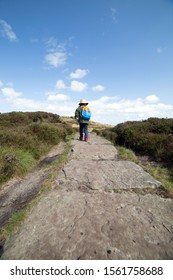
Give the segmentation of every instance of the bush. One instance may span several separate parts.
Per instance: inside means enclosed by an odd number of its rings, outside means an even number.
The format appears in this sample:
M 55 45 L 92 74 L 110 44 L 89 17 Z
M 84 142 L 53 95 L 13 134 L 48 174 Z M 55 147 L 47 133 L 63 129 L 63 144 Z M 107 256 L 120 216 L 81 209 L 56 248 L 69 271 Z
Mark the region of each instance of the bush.
M 166 134 L 168 134 L 166 135 L 173 133 L 173 119 L 165 119 L 161 118 L 163 119 L 155 118 L 149 118 L 145 123 L 147 124 L 148 128 L 149 131 L 154 133 L 163 134 L 161 133 Z
M 101 135 L 110 141 L 115 145 L 117 141 L 117 133 L 113 131 L 110 129 L 111 130 L 107 129 L 103 131 L 102 131 Z
M 1 158 L 1 166 L 0 170 L 2 175 L 3 173 L 3 176 L 9 178 L 7 177 L 11 177 L 14 173 L 17 165 L 17 158 L 14 152 L 9 152 L 4 154 L 3 154 Z
M 61 122 L 59 115 L 43 112 L 32 112 L 28 113 L 18 112 L 10 112 L 12 113 L 0 114 L 0 173 L 0 182 L 1 182 L 13 176 L 13 175 L 25 173 L 25 170 L 28 170 L 31 165 L 43 155 L 47 153 L 52 146 L 57 144 L 61 141 L 66 139 L 66 136 L 72 134 L 73 130 L 71 126 Z
M 27 115 L 28 114 L 26 114 L 22 112 L 9 112 L 11 113 L 0 114 L 0 126 L 6 127 L 18 125 L 24 124 L 28 124 L 29 123 L 29 119 Z
M 141 152 L 145 154 L 153 157 L 156 161 L 166 163 L 173 164 L 173 119 L 167 119 L 151 118 L 145 121 L 133 122 L 127 122 L 119 124 L 113 128 L 105 131 L 101 134 L 110 140 L 115 144 L 131 149 L 136 152 Z
M 35 112 L 31 112 L 27 113 L 28 117 L 29 117 L 30 121 L 37 122 L 41 122 L 45 121 L 55 123 L 60 123 L 61 121 L 60 116 L 56 114 L 50 113 L 39 111 Z
M 48 144 L 50 144 L 54 145 L 59 143 L 61 139 L 65 139 L 66 134 L 67 136 L 67 132 L 66 129 L 62 126 L 64 125 L 55 126 L 51 126 L 47 124 L 32 124 L 31 126 L 30 124 L 30 129 L 33 134 L 37 136 L 37 137 L 40 141 L 45 142 Z
M 34 163 L 35 163 L 35 160 L 32 154 L 28 151 L 26 151 L 10 147 L 4 146 L 6 147 L 1 148 L 0 153 L 0 175 L 1 173 L 0 179 L 0 183 L 7 181 L 10 178 L 15 174 L 15 175 L 22 176 L 32 168 Z
M 45 112 L 37 111 L 39 112 L 25 112 L 27 113 L 21 112 L 12 112 L 8 113 L 0 114 L 0 126 L 7 127 L 17 125 L 17 126 L 22 125 L 26 125 L 33 122 L 44 122 L 44 121 L 52 123 L 61 123 L 61 120 L 59 115 Z

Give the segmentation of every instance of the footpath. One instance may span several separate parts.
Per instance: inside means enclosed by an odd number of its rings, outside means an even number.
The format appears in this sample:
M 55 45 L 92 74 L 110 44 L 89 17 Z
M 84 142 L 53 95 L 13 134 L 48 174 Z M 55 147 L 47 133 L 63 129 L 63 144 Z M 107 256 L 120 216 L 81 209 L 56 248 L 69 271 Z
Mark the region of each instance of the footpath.
M 33 209 L 28 217 L 15 235 L 5 243 L 2 259 L 28 259 L 32 260 L 36 259 L 45 260 L 49 259 L 60 260 L 76 260 L 83 259 L 87 260 L 156 259 L 173 259 L 173 199 L 164 197 L 159 190 L 162 188 L 161 183 L 156 180 L 135 163 L 117 159 L 117 149 L 107 140 L 91 134 L 88 142 L 79 141 L 76 135 L 71 151 L 70 159 L 63 168 L 57 174 L 55 186 L 49 193 L 45 195 Z

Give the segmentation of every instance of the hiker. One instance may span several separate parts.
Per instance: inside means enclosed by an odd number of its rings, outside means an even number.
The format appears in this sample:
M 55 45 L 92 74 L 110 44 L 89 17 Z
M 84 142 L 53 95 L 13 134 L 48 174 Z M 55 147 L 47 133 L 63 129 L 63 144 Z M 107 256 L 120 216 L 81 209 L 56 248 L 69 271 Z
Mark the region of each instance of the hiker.
M 88 103 L 85 99 L 81 99 L 78 107 L 75 112 L 75 119 L 78 121 L 79 125 L 79 135 L 80 133 L 79 140 L 83 140 L 87 142 L 88 140 L 88 126 L 91 115 L 91 111 L 90 110 L 88 106 L 87 108 Z M 84 135 L 84 140 L 83 138 Z

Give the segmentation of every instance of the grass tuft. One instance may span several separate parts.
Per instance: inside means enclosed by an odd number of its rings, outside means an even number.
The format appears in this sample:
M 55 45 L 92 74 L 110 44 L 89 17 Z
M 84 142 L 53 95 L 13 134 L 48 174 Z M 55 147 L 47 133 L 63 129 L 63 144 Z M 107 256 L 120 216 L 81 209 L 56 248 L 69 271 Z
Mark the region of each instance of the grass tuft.
M 135 154 L 132 150 L 119 146 L 116 146 L 116 147 L 118 151 L 118 156 L 120 159 L 132 161 L 136 163 L 140 163 L 139 162 Z

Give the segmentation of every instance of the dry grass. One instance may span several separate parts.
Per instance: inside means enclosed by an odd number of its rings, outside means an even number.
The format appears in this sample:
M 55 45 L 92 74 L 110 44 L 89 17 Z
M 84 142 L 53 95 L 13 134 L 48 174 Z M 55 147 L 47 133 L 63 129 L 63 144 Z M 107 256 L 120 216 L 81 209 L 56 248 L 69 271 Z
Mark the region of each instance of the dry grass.
M 90 120 L 89 127 L 89 132 L 94 132 L 95 130 L 102 131 L 106 129 L 112 128 L 113 127 L 112 125 L 104 124 L 97 122 L 93 122 L 95 121 Z M 61 116 L 61 120 L 67 124 L 71 125 L 74 129 L 78 130 L 79 126 L 79 125 L 76 120 L 72 117 L 67 117 L 63 116 L 62 118 Z

